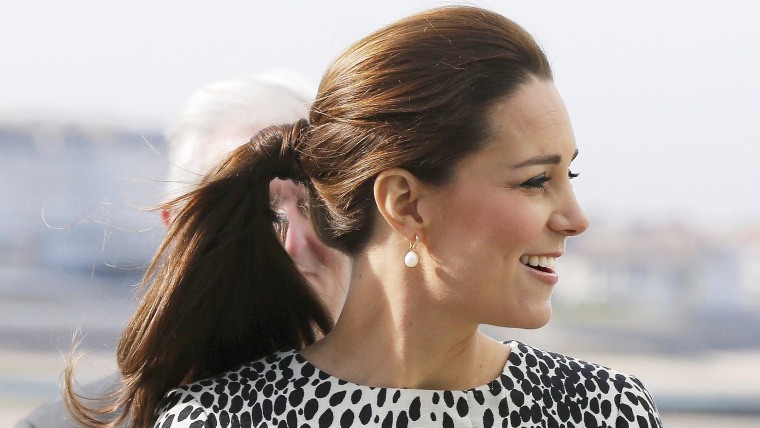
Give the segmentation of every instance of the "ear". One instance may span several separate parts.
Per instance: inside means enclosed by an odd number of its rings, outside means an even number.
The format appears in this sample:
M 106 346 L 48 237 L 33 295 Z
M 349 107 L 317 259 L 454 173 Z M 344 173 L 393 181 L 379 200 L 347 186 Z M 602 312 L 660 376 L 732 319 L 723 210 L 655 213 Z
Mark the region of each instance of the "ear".
M 381 215 L 390 226 L 410 242 L 415 242 L 415 235 L 424 236 L 425 219 L 420 214 L 418 207 L 419 200 L 425 191 L 426 186 L 412 174 L 403 168 L 391 168 L 380 173 L 374 181 L 374 195 L 377 207 Z
M 168 209 L 162 209 L 160 212 L 161 218 L 164 225 L 167 229 L 171 226 L 172 222 L 172 218 L 171 213 Z

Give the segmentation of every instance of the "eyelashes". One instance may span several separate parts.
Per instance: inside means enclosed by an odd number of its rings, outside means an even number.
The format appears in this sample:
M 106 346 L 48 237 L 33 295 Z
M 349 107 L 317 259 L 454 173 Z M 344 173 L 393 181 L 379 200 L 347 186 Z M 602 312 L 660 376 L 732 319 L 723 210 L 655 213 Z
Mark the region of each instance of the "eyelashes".
M 541 174 L 526 181 L 519 185 L 526 189 L 537 189 L 541 190 L 545 188 L 546 184 L 553 178 L 544 173 Z M 578 177 L 581 174 L 568 171 L 568 178 L 571 180 Z
M 519 186 L 528 189 L 541 189 L 545 188 L 546 183 L 550 181 L 551 177 L 548 176 L 544 173 L 541 174 L 526 181 Z

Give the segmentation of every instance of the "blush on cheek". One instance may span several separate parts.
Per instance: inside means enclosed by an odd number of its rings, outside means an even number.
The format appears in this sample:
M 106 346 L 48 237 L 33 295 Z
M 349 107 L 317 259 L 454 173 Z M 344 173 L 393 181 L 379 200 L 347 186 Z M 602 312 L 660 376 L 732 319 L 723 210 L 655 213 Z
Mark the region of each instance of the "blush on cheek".
M 540 213 L 532 210 L 521 207 L 503 213 L 504 215 L 500 221 L 503 228 L 503 233 L 511 235 L 513 242 L 526 242 L 536 238 L 544 228 L 546 222 L 542 221 Z
M 482 204 L 478 209 L 473 211 L 470 219 L 471 227 L 484 230 L 496 237 L 504 238 L 509 237 L 510 242 L 521 242 L 535 238 L 543 228 L 545 222 L 542 222 L 540 213 L 530 205 L 517 197 L 512 200 L 500 200 L 498 204 Z

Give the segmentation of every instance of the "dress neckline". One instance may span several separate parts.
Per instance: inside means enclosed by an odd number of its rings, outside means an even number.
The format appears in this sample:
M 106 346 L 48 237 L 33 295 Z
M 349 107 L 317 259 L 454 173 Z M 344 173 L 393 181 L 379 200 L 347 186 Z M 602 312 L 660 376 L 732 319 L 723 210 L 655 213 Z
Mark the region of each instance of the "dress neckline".
M 383 390 L 391 392 L 413 393 L 419 395 L 450 392 L 451 393 L 470 393 L 492 391 L 495 389 L 501 389 L 502 381 L 504 376 L 510 377 L 509 368 L 520 366 L 523 360 L 520 355 L 519 342 L 512 340 L 501 342 L 510 348 L 510 353 L 500 375 L 494 379 L 485 384 L 468 389 L 462 390 L 443 390 L 388 387 L 372 386 L 351 382 L 340 378 L 322 370 L 317 367 L 305 358 L 297 350 L 290 350 L 285 354 L 292 354 L 298 363 L 305 367 L 308 371 L 312 371 L 321 379 L 329 379 L 341 385 L 349 385 L 355 388 L 359 388 L 373 390 Z

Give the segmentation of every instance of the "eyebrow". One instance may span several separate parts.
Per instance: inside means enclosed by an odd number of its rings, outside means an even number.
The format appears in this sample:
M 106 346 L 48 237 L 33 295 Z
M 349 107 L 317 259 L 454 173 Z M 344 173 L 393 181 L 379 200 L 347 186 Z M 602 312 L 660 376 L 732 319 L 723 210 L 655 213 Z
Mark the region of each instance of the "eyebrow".
M 537 156 L 524 161 L 519 163 L 512 166 L 512 168 L 517 169 L 526 167 L 530 166 L 541 165 L 558 165 L 562 159 L 560 155 L 547 155 L 545 156 Z M 571 161 L 575 159 L 578 154 L 578 150 L 576 149 L 571 159 Z

